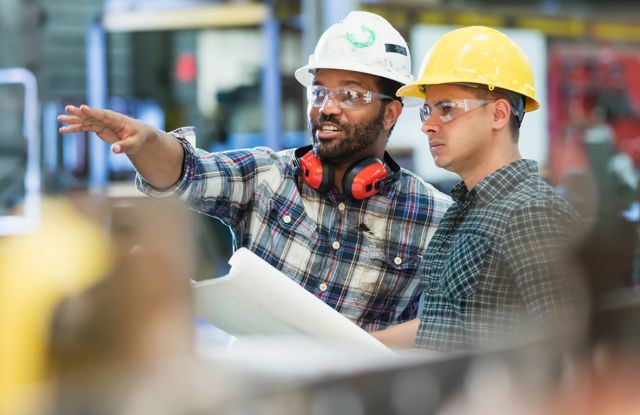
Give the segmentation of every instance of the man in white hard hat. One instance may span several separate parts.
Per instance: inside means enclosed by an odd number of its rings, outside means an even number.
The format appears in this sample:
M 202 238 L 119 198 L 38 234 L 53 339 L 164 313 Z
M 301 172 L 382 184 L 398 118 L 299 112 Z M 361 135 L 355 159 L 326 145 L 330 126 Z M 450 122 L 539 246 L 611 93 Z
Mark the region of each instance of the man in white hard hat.
M 280 153 L 264 147 L 209 154 L 188 144 L 193 129 L 181 129 L 166 133 L 112 111 L 70 106 L 59 119 L 65 125 L 60 132 L 93 131 L 112 146 L 112 152 L 127 154 L 138 172 L 137 182 L 140 189 L 151 196 L 175 193 L 186 195 L 196 210 L 220 219 L 232 230 L 236 247 L 247 247 L 329 305 L 366 330 L 377 330 L 415 317 L 420 292 L 417 272 L 425 249 L 442 215 L 450 203 L 449 198 L 410 172 L 399 167 L 385 150 L 392 129 L 402 110 L 402 100 L 395 95 L 397 88 L 411 81 L 409 49 L 402 36 L 382 17 L 366 12 L 353 12 L 325 31 L 307 65 L 296 71 L 296 77 L 307 89 L 309 122 L 313 145 Z
M 426 55 L 419 79 L 397 91 L 398 95 L 420 97 L 425 101 L 420 110 L 423 132 L 428 138 L 431 153 L 437 166 L 459 174 L 463 180 L 451 190 L 454 202 L 445 215 L 425 254 L 422 278 L 424 290 L 419 318 L 373 335 L 387 344 L 398 347 L 419 347 L 443 351 L 464 350 L 493 346 L 507 338 L 522 340 L 522 335 L 566 333 L 568 321 L 575 328 L 579 327 L 580 305 L 583 299 L 582 284 L 571 265 L 569 247 L 579 221 L 576 211 L 541 178 L 535 161 L 522 159 L 518 147 L 519 130 L 525 113 L 538 109 L 531 66 L 527 57 L 517 44 L 497 30 L 479 25 L 451 31 L 440 38 Z

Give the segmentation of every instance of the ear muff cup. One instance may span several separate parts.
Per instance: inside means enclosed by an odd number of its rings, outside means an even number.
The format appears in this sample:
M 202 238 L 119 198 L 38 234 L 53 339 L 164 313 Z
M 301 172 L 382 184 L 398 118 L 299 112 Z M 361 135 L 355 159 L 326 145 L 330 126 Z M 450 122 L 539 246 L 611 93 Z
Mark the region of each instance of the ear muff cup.
M 316 155 L 311 146 L 307 146 L 299 149 L 295 152 L 297 164 L 303 181 L 313 188 L 321 192 L 328 192 L 334 185 L 334 179 L 335 169 L 333 165 L 328 163 L 324 163 Z
M 359 161 L 348 167 L 343 178 L 343 193 L 350 198 L 360 200 L 370 197 L 378 193 L 381 184 L 389 175 L 382 161 L 374 157 L 370 157 Z

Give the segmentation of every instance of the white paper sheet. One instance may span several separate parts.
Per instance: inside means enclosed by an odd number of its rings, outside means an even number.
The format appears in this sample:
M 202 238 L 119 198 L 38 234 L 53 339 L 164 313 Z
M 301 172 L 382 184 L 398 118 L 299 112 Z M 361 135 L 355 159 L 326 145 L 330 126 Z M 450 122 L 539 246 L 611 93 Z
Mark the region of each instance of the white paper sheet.
M 237 337 L 251 336 L 300 335 L 315 337 L 326 342 L 332 342 L 374 350 L 391 351 L 372 336 L 246 248 L 240 248 L 229 260 L 232 269 L 223 277 L 198 282 L 193 284 L 196 310 L 197 315 L 223 330 Z

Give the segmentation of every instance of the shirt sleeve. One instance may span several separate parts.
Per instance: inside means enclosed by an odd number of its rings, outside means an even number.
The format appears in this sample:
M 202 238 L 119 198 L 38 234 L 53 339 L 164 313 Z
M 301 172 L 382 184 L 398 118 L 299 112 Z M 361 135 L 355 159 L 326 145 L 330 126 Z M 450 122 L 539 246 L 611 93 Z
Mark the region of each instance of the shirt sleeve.
M 145 194 L 156 197 L 176 195 L 189 201 L 196 211 L 218 218 L 228 225 L 234 227 L 243 219 L 254 198 L 256 191 L 260 188 L 266 188 L 275 191 L 280 185 L 289 166 L 285 155 L 277 153 L 269 148 L 261 147 L 213 153 L 192 147 L 183 129 L 178 129 L 169 133 L 181 142 L 185 153 L 181 175 L 177 183 L 169 189 L 160 191 L 148 183 L 138 174 L 136 178 L 137 187 Z
M 577 288 L 579 283 L 571 252 L 573 231 L 577 223 L 577 215 L 556 208 L 543 201 L 534 201 L 514 210 L 514 216 L 507 225 L 504 241 L 506 266 L 510 269 L 529 315 L 533 321 L 542 322 L 556 321 L 561 317 L 568 317 L 576 311 L 579 301 Z

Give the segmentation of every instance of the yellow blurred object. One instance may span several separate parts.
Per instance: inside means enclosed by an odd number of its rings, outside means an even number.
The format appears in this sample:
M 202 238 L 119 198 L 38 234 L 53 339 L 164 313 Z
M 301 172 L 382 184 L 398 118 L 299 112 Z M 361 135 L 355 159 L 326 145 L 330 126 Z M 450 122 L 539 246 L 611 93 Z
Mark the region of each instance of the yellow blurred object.
M 525 112 L 533 111 L 539 107 L 535 91 L 533 73 L 528 57 L 516 43 L 500 31 L 484 26 L 472 26 L 454 30 L 442 36 L 428 51 L 420 70 L 418 80 L 399 89 L 397 95 L 425 98 L 424 86 L 451 83 L 470 83 L 487 85 L 491 91 L 496 87 L 515 92 L 526 97 Z
M 48 379 L 47 362 L 48 338 L 52 314 L 60 300 L 92 285 L 106 276 L 111 265 L 111 249 L 107 238 L 98 225 L 83 217 L 65 200 L 44 200 L 42 207 L 42 218 L 39 228 L 34 233 L 10 237 L 0 241 L 0 413 L 19 414 L 28 404 L 28 389 Z

